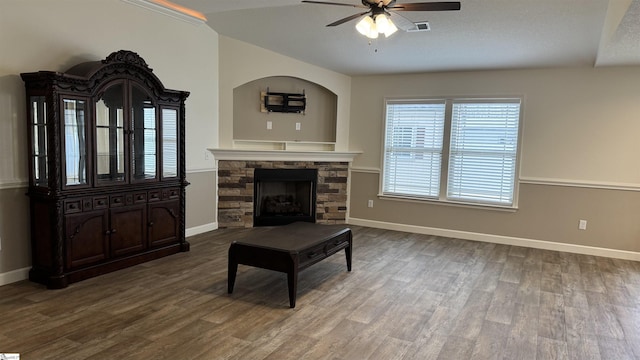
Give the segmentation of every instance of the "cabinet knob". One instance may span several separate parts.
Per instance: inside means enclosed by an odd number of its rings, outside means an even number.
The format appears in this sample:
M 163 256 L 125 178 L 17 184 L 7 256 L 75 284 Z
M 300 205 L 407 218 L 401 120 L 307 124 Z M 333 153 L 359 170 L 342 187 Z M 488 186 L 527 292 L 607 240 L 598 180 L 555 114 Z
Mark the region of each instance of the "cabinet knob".
M 118 231 L 116 229 L 112 229 L 111 232 L 111 234 L 114 234 Z
M 154 222 L 149 222 L 148 225 L 150 227 L 152 227 L 154 224 Z
M 121 203 L 122 200 L 119 198 L 115 198 L 114 201 L 114 203 Z
M 110 235 L 111 233 L 111 231 L 110 230 L 106 230 L 105 233 L 105 235 Z

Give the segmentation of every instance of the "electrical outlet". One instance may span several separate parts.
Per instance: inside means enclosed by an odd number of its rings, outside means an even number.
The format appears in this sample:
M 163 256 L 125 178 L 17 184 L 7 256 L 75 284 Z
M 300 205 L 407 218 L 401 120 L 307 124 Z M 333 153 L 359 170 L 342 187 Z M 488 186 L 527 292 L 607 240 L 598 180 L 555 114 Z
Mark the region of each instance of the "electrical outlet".
M 205 160 L 209 160 L 210 156 L 210 152 L 209 151 L 205 149 L 204 152 L 204 158 Z
M 587 220 L 579 220 L 579 222 L 578 229 L 581 230 L 586 230 L 587 228 Z
M 369 208 L 373 208 L 373 200 L 368 200 L 367 207 Z
M 301 123 L 299 122 L 298 121 L 295 125 L 295 129 L 298 131 L 301 130 Z
M 267 130 L 272 130 L 272 121 L 267 121 L 266 124 Z

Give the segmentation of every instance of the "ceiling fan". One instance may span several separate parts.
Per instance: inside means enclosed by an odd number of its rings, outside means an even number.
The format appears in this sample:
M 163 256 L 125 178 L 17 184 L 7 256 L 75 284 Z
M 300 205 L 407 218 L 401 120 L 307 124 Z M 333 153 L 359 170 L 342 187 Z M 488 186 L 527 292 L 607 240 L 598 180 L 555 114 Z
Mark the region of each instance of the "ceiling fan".
M 400 14 L 396 14 L 397 11 L 445 11 L 460 10 L 461 7 L 460 2 L 425 2 L 416 3 L 396 4 L 396 0 L 361 0 L 362 5 L 308 0 L 302 0 L 303 3 L 344 6 L 367 9 L 369 10 L 340 19 L 327 25 L 329 27 L 336 26 L 366 15 L 355 27 L 362 34 L 370 38 L 377 38 L 379 33 L 384 33 L 387 37 L 397 31 L 399 27 L 405 31 L 415 27 L 414 23 Z M 393 22 L 390 18 L 393 16 Z

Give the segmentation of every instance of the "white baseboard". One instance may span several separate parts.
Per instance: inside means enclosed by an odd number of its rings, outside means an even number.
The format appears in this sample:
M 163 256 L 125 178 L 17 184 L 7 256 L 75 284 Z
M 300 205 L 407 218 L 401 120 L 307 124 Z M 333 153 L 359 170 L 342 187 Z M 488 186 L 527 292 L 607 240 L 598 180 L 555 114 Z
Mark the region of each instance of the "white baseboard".
M 28 279 L 30 267 L 19 269 L 3 273 L 0 273 L 0 286 Z M 186 237 L 195 235 L 218 229 L 217 221 L 213 223 L 207 224 L 186 229 L 185 233 Z
M 19 269 L 3 273 L 0 273 L 0 286 L 28 279 L 28 273 L 29 275 L 30 266 L 25 268 Z
M 217 221 L 212 223 L 206 224 L 189 228 L 185 230 L 185 236 L 188 237 L 196 235 L 210 231 L 216 230 L 218 229 L 218 225 Z
M 636 261 L 640 261 L 640 253 L 636 252 L 579 245 L 505 236 L 487 234 L 428 227 L 401 224 L 354 218 L 348 218 L 346 223 L 354 225 L 391 230 L 461 239 L 534 248 L 547 250 L 560 251 L 588 255 L 599 256 Z M 0 273 L 0 286 L 27 279 L 30 267 Z M 218 229 L 218 224 L 215 222 L 186 229 L 186 235 L 187 237 Z
M 401 224 L 354 218 L 348 218 L 347 222 L 354 225 L 391 230 L 422 234 L 493 243 L 526 247 L 540 249 L 567 252 L 588 255 L 598 256 L 636 261 L 640 261 L 640 253 L 636 252 L 572 244 L 505 236 L 470 232 L 437 228 Z

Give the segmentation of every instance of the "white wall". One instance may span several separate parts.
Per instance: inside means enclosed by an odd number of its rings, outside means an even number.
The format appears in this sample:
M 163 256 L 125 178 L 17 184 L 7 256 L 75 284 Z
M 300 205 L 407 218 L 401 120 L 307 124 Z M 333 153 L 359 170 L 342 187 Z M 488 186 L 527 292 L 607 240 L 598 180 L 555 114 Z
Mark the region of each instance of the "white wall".
M 218 138 L 218 35 L 207 25 L 195 25 L 117 0 L 2 0 L 0 9 L 0 119 L 0 191 L 11 191 L 24 186 L 27 180 L 26 133 L 24 86 L 18 74 L 40 70 L 63 71 L 80 62 L 101 60 L 114 51 L 122 49 L 135 51 L 144 59 L 167 88 L 192 92 L 186 102 L 187 134 L 186 147 L 188 172 L 213 171 L 213 162 L 205 159 L 204 150 Z M 0 235 L 3 244 L 0 254 L 0 284 L 4 274 L 30 266 L 28 222 L 22 211 L 17 214 L 12 210 L 16 205 L 15 197 L 0 197 L 13 199 L 0 204 Z M 214 204 L 198 194 L 188 191 L 187 200 L 187 228 L 214 223 Z M 213 186 L 207 176 L 187 176 L 192 181 L 206 181 L 206 184 L 193 184 L 198 188 L 213 193 Z M 24 232 L 5 231 L 7 223 L 22 223 L 28 228 Z M 202 218 L 201 213 L 210 214 L 209 218 Z M 29 203 L 25 195 L 23 201 Z

